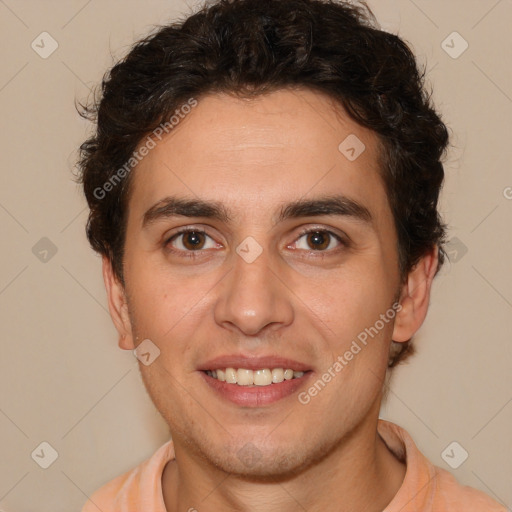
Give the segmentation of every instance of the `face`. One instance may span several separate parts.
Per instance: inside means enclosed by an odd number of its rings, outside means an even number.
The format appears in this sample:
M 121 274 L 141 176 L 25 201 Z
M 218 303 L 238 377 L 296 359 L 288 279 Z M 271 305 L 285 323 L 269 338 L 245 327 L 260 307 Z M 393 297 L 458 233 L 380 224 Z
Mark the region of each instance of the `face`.
M 148 338 L 161 352 L 151 364 L 139 366 L 150 397 L 170 426 L 176 449 L 234 474 L 275 475 L 303 468 L 332 452 L 346 434 L 377 415 L 396 310 L 392 308 L 400 288 L 396 232 L 377 161 L 377 135 L 351 121 L 341 108 L 323 95 L 307 90 L 283 90 L 246 101 L 222 94 L 204 96 L 186 117 L 139 163 L 134 173 L 128 214 L 124 265 L 127 306 L 119 330 L 124 332 L 121 347 L 129 350 Z M 299 372 L 290 380 L 287 368 Z M 226 379 L 239 378 L 239 383 L 222 382 Z M 219 369 L 216 379 L 210 372 Z

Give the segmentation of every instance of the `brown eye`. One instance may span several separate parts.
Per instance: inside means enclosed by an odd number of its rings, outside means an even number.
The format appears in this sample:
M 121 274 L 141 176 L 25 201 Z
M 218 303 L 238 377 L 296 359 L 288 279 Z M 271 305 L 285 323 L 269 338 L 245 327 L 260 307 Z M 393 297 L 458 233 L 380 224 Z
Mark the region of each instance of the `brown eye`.
M 295 248 L 311 252 L 321 252 L 330 253 L 341 247 L 348 245 L 340 236 L 328 230 L 318 229 L 313 228 L 302 232 L 295 243 Z
M 212 239 L 205 231 L 190 229 L 185 229 L 176 233 L 165 242 L 165 246 L 174 251 L 183 252 L 196 252 L 200 250 L 214 247 L 215 243 L 210 242 L 210 246 L 207 247 L 208 239 Z
M 311 247 L 315 250 L 321 250 L 325 249 L 329 246 L 331 237 L 327 232 L 318 231 L 314 231 L 307 234 L 307 241 L 310 247 Z
M 204 244 L 204 233 L 199 232 L 195 231 L 190 231 L 183 234 L 182 241 L 183 245 L 186 249 L 191 250 L 201 249 Z

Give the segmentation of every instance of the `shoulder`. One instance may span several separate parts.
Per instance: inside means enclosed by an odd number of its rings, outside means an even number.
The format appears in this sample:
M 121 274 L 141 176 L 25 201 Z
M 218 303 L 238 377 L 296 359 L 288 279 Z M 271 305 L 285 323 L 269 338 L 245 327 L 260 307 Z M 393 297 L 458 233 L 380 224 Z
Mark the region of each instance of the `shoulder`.
M 127 482 L 133 481 L 136 474 L 136 468 L 130 471 L 129 471 L 124 474 L 117 477 L 109 482 L 93 493 L 84 506 L 81 512 L 98 512 L 98 509 L 108 511 L 113 511 L 121 491 Z
M 464 510 L 464 512 L 507 512 L 507 509 L 484 493 L 468 486 L 461 485 L 449 471 L 434 465 L 420 452 L 409 433 L 403 428 L 393 423 L 379 419 L 378 426 L 378 432 L 392 453 L 400 460 L 406 464 L 406 473 L 403 483 L 392 501 L 385 510 L 385 512 L 441 512 L 457 510 Z
M 455 507 L 462 507 L 465 512 L 507 512 L 506 508 L 481 491 L 468 486 L 460 484 L 451 473 L 437 466 L 432 466 L 436 476 L 434 484 L 435 488 L 435 501 L 436 505 L 443 507 L 442 510 L 455 510 Z
M 174 448 L 171 440 L 164 444 L 149 458 L 133 469 L 115 478 L 93 493 L 80 512 L 97 512 L 101 510 L 107 512 L 120 512 L 131 511 L 142 503 L 157 503 L 161 495 L 161 476 L 166 463 L 174 458 Z

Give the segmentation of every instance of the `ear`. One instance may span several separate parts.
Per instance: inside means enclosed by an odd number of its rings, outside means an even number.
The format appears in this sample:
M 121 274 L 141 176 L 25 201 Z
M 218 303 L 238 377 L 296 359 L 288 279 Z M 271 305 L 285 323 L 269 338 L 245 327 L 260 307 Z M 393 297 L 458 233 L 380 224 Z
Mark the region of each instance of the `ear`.
M 121 349 L 128 350 L 132 350 L 135 348 L 133 339 L 131 322 L 128 313 L 128 308 L 126 296 L 124 288 L 115 275 L 109 258 L 103 255 L 102 260 L 102 267 L 103 277 L 107 294 L 108 304 L 110 314 L 119 336 L 118 344 Z
M 414 334 L 421 326 L 426 316 L 429 305 L 430 294 L 432 283 L 438 267 L 438 246 L 434 246 L 429 252 L 425 254 L 409 273 L 405 282 L 402 287 L 400 298 L 401 309 L 397 311 L 393 332 L 392 339 L 397 342 L 404 342 L 410 340 Z

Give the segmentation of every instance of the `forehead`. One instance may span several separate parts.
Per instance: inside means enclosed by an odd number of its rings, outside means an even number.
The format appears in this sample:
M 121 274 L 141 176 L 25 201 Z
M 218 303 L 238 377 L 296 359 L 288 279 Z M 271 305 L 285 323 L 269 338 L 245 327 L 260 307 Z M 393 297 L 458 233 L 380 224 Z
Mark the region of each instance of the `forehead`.
M 297 90 L 281 90 L 248 99 L 237 98 L 226 94 L 210 94 L 199 99 L 197 105 L 147 154 L 134 170 L 130 207 L 137 210 L 137 218 L 142 221 L 143 211 L 169 195 L 179 195 L 223 202 L 228 206 L 231 217 L 244 221 L 257 215 L 275 214 L 277 205 L 309 196 L 332 194 L 341 194 L 367 204 L 374 210 L 386 208 L 387 202 L 379 170 L 379 142 L 375 133 L 351 120 L 340 105 L 325 95 L 305 89 Z

